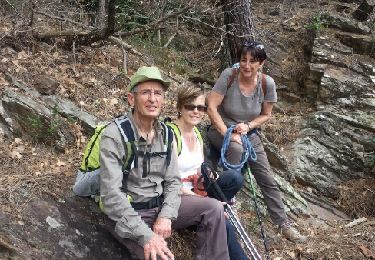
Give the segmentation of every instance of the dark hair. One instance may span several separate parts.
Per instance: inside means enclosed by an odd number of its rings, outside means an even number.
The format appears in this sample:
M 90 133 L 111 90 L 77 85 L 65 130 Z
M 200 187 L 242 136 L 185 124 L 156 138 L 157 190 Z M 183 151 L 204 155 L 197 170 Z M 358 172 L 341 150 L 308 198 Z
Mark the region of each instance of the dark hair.
M 177 96 L 177 107 L 178 111 L 180 111 L 184 105 L 190 104 L 196 99 L 200 96 L 205 94 L 203 90 L 202 89 L 195 86 L 189 85 L 187 86 L 185 86 L 178 89 Z
M 245 41 L 242 45 L 237 54 L 237 61 L 239 62 L 244 55 L 246 55 L 246 53 L 250 53 L 254 60 L 262 62 L 267 59 L 267 55 L 265 51 L 264 45 L 260 42 L 254 41 Z

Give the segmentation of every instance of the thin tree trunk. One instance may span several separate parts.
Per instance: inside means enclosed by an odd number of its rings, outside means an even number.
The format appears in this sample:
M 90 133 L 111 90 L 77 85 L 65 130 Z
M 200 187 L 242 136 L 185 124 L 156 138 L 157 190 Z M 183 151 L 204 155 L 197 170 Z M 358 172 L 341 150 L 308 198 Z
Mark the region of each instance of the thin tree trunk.
M 251 0 L 221 0 L 224 14 L 224 23 L 226 27 L 226 38 L 230 55 L 231 62 L 233 63 L 237 62 L 237 52 L 240 47 L 245 40 L 254 40 L 255 37 L 254 32 L 254 26 L 252 18 L 251 5 Z
M 99 30 L 103 30 L 106 26 L 107 24 L 106 20 L 107 16 L 106 7 L 106 0 L 99 0 L 98 9 L 97 11 L 96 26 Z

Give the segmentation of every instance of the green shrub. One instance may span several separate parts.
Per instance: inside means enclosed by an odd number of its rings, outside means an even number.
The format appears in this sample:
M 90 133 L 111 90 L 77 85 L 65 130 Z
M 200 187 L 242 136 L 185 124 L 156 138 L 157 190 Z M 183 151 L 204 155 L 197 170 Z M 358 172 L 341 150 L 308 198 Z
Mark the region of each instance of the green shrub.
M 328 27 L 328 26 L 327 22 L 323 19 L 322 20 L 322 15 L 319 13 L 312 16 L 309 23 L 305 25 L 305 28 L 312 30 L 316 35 L 319 35 L 323 29 Z

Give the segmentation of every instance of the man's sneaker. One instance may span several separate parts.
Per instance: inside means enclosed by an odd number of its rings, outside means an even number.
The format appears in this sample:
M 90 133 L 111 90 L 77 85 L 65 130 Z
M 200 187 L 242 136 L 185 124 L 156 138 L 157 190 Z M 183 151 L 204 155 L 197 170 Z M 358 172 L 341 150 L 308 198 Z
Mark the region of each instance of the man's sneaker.
M 299 231 L 288 222 L 284 224 L 282 224 L 279 228 L 280 232 L 284 237 L 293 242 L 298 243 L 305 243 L 307 239 L 307 237 L 301 234 L 300 233 Z

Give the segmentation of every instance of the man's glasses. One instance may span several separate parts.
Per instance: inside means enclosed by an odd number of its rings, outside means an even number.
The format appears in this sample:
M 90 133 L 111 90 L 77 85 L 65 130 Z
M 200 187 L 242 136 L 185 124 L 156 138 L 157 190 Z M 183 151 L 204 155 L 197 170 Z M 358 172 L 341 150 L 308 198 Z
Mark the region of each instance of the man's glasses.
M 152 94 L 157 98 L 163 97 L 164 95 L 164 91 L 162 90 L 157 90 L 147 89 L 143 89 L 145 90 L 136 91 L 133 93 L 137 93 L 142 96 L 147 97 L 151 97 Z
M 245 41 L 243 45 L 244 46 L 249 48 L 260 49 L 260 50 L 264 49 L 264 45 L 257 42 L 251 41 Z
M 206 112 L 207 110 L 207 106 L 201 105 L 186 104 L 185 106 L 184 104 L 184 108 L 189 111 L 194 111 L 195 109 L 195 108 L 200 112 Z

